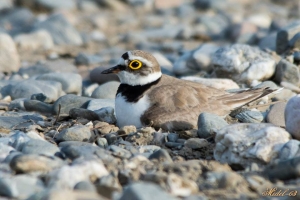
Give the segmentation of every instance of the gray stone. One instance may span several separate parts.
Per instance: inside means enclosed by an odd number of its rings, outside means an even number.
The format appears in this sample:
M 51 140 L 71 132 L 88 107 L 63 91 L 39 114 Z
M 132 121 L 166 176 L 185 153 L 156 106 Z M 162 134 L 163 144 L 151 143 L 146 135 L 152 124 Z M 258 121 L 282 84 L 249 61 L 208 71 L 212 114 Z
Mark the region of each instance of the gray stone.
M 27 67 L 23 67 L 19 69 L 18 74 L 19 74 L 23 77 L 31 77 L 37 75 L 44 74 L 52 72 L 52 69 L 48 68 L 46 65 L 42 64 L 38 64 L 31 66 Z
M 26 144 L 30 139 L 31 138 L 24 133 L 25 132 L 18 131 L 16 132 L 11 135 L 10 134 L 9 141 L 9 145 L 15 148 L 16 150 L 21 151 L 25 143 Z
M 262 49 L 268 49 L 274 51 L 276 51 L 276 32 L 269 34 L 264 37 L 261 39 L 260 40 L 258 46 Z
M 96 187 L 99 194 L 110 199 L 113 197 L 113 193 L 116 192 L 120 192 L 122 189 L 122 187 L 119 182 L 118 179 L 111 175 L 107 175 L 98 180 L 95 184 Z
M 82 158 L 89 160 L 89 159 L 93 159 L 97 158 L 98 155 L 104 155 L 108 157 L 110 156 L 110 152 L 104 149 L 90 143 L 82 142 L 82 144 L 72 145 L 65 145 L 61 148 L 61 152 L 68 158 L 72 160 L 76 159 L 81 157 Z
M 74 27 L 66 20 L 62 14 L 53 14 L 44 21 L 40 22 L 35 25 L 35 30 L 45 30 L 49 32 L 50 33 L 55 44 L 60 45 L 65 45 L 63 44 L 72 45 L 82 45 L 82 39 L 80 35 Z
M 81 118 L 82 118 L 93 121 L 98 120 L 99 118 L 96 112 L 86 109 L 82 108 L 72 108 L 69 113 L 69 116 L 74 119 Z
M 171 142 L 176 142 L 176 141 L 179 137 L 179 135 L 175 133 L 169 133 L 167 136 L 168 141 Z
M 3 72 L 13 72 L 18 71 L 18 70 L 20 67 L 20 60 L 19 55 L 14 42 L 10 36 L 4 33 L 0 33 L 0 50 L 1 48 L 0 55 L 0 71 Z
M 296 21 L 289 24 L 277 32 L 276 47 L 276 51 L 278 54 L 282 54 L 283 53 L 287 50 L 288 50 L 289 44 L 289 40 L 291 40 L 299 31 L 300 33 L 300 21 Z
M 237 44 L 220 48 L 213 54 L 212 59 L 212 63 L 214 66 L 217 77 L 222 78 L 230 78 L 238 82 L 244 82 L 250 84 L 255 80 L 259 81 L 263 81 L 268 79 L 272 77 L 275 71 L 276 61 L 267 53 L 262 51 L 258 48 L 247 45 Z
M 100 84 L 111 81 L 119 81 L 119 79 L 116 74 L 101 74 L 101 72 L 111 67 L 98 67 L 91 70 L 90 75 L 90 79 L 92 82 L 96 82 L 96 83 Z
M 16 150 L 10 146 L 6 144 L 0 143 L 0 162 L 4 161 L 6 157 L 11 153 L 9 152 Z
M 235 118 L 236 118 L 240 121 L 244 123 L 259 123 L 263 121 L 264 117 L 261 112 L 257 111 L 246 110 L 246 111 L 241 112 L 236 115 L 235 114 Z
M 61 114 L 67 114 L 67 116 L 72 108 L 87 108 L 87 105 L 89 105 L 89 101 L 94 99 L 92 98 L 77 96 L 72 94 L 68 94 L 61 97 L 55 102 L 53 106 L 54 114 L 58 114 L 59 109 L 59 105 L 61 105 L 60 115 Z M 91 110 L 90 108 L 89 110 Z
M 279 159 L 282 160 L 287 160 L 292 158 L 299 157 L 300 155 L 300 141 L 292 139 L 293 140 L 289 140 L 282 148 L 279 154 Z
M 127 150 L 122 148 L 115 145 L 110 145 L 109 147 L 108 145 L 108 150 L 109 150 L 113 153 L 111 154 L 117 157 L 129 159 L 132 155 L 131 155 L 130 151 Z
M 106 122 L 110 124 L 115 124 L 116 122 L 116 118 L 114 112 L 114 108 L 110 107 L 104 107 L 102 108 L 94 111 L 98 116 L 98 120 L 104 122 Z
M 113 133 L 107 133 L 109 134 L 105 134 L 105 137 L 109 145 L 110 145 L 117 141 L 117 135 Z
M 76 3 L 72 0 L 66 0 L 62 2 L 59 0 L 54 0 L 50 1 L 46 0 L 35 0 L 36 6 L 47 10 L 53 10 L 60 9 L 71 10 L 76 8 Z
M 184 145 L 182 143 L 174 142 L 166 142 L 165 145 L 166 147 L 173 148 L 180 148 Z
M 62 131 L 58 134 L 56 135 L 55 139 L 60 142 L 63 141 L 81 141 L 85 142 L 89 141 L 92 136 L 92 134 L 90 128 L 86 126 L 81 125 L 77 125 L 70 128 L 68 128 Z
M 198 138 L 191 138 L 187 140 L 186 141 L 184 144 L 184 146 L 190 148 L 194 150 L 200 149 L 208 146 L 209 144 L 207 140 L 206 139 Z
M 269 178 L 269 179 L 273 180 L 277 179 L 281 180 L 285 180 L 296 179 L 300 177 L 300 157 L 295 157 L 297 158 L 294 158 L 278 162 L 267 166 L 263 172 L 263 174 Z
M 52 156 L 58 154 L 56 153 L 60 152 L 59 148 L 53 144 L 52 144 L 49 142 L 41 140 L 35 139 L 31 139 L 25 144 L 24 144 L 22 149 L 21 150 L 22 153 L 27 154 L 39 154 L 48 156 Z
M 27 175 L 17 175 L 10 178 L 1 178 L 0 181 L 0 195 L 6 196 L 7 197 L 21 199 L 25 199 L 29 197 L 31 195 L 44 189 L 44 185 L 42 181 L 40 179 Z
M 102 108 L 106 107 L 110 107 L 115 108 L 115 100 L 113 99 L 91 99 L 88 104 L 87 109 L 94 111 L 99 110 Z
M 170 163 L 174 162 L 172 160 L 172 159 L 169 154 L 168 151 L 164 150 L 166 149 L 161 149 L 159 150 L 158 150 L 153 153 L 149 156 L 149 160 L 156 159 L 161 162 Z
M 8 107 L 8 110 L 25 110 L 24 103 L 25 100 L 28 100 L 25 98 L 18 98 L 20 99 L 16 99 L 12 101 L 11 101 Z
M 10 95 L 12 99 L 25 98 L 30 99 L 33 94 L 42 93 L 43 93 L 48 97 L 51 102 L 55 101 L 58 97 L 60 97 L 62 89 L 61 88 L 61 84 L 57 82 L 58 83 L 47 81 L 27 80 L 16 84 L 17 85 L 12 86 L 10 93 Z
M 122 195 L 119 200 L 137 199 L 142 200 L 152 200 L 153 198 L 153 194 L 155 194 L 155 199 L 158 200 L 166 200 L 166 199 L 170 200 L 174 200 L 177 199 L 173 197 L 163 190 L 162 189 L 162 188 L 157 185 L 153 183 L 145 182 L 135 182 L 137 183 L 132 183 L 126 188 L 122 194 Z
M 80 75 L 79 74 L 71 73 L 58 73 L 52 72 L 54 73 L 49 73 L 38 76 L 36 79 L 37 80 L 55 81 L 61 83 L 63 91 L 67 93 L 77 94 L 81 94 L 82 83 L 82 79 Z
M 79 53 L 75 58 L 75 64 L 78 65 L 93 65 L 102 63 L 104 60 L 101 56 L 97 55 L 92 55 L 84 53 Z
M 31 124 L 35 123 L 31 121 L 35 121 L 35 122 L 43 120 L 43 119 L 38 117 L 35 115 L 21 115 L 17 116 L 0 116 L 0 128 L 4 129 L 1 131 L 10 130 L 16 128 L 19 126 L 25 126 L 29 124 L 33 125 Z
M 285 127 L 285 118 L 284 114 L 287 103 L 285 102 L 279 102 L 274 105 L 273 105 L 267 115 L 266 120 L 268 122 L 273 124 L 277 126 L 284 127 Z
M 299 68 L 295 65 L 284 59 L 282 59 L 278 64 L 276 68 L 276 71 L 274 79 L 277 83 L 284 81 L 292 83 L 297 86 L 299 86 L 300 80 L 300 75 Z
M 56 157 L 51 157 L 42 155 L 30 154 L 25 154 L 21 155 L 18 155 L 13 158 L 10 163 L 11 168 L 16 172 L 19 173 L 41 172 L 48 172 L 56 168 L 58 168 L 67 163 L 65 163 L 60 159 Z
M 49 98 L 43 93 L 36 93 L 38 94 L 33 94 L 30 99 L 33 100 L 37 100 L 41 102 L 50 103 L 51 102 Z
M 11 8 L 13 7 L 13 1 L 11 0 L 3 0 L 0 4 L 0 10 Z
M 80 181 L 82 182 L 78 182 L 74 187 L 74 190 L 79 190 L 93 192 L 97 192 L 96 188 L 91 182 L 87 181 Z
M 222 128 L 228 125 L 228 123 L 222 118 L 216 115 L 208 113 L 202 113 L 199 115 L 198 122 L 198 129 L 197 133 L 200 138 L 206 138 L 211 137 L 213 133 L 217 130 Z
M 92 98 L 105 99 L 115 99 L 116 94 L 120 83 L 116 81 L 110 81 L 108 82 L 103 84 L 97 87 L 93 92 L 91 96 Z
M 285 108 L 285 114 L 284 112 L 285 117 L 285 121 L 286 129 L 294 138 L 299 140 L 300 138 L 300 117 L 299 113 L 300 105 L 300 96 L 299 94 L 289 99 Z
M 108 146 L 108 142 L 107 142 L 106 138 L 97 138 L 96 143 L 99 147 L 104 148 L 106 148 Z
M 51 114 L 52 114 L 53 110 L 53 106 L 50 104 L 45 103 L 40 101 L 34 100 L 25 100 L 24 102 L 24 106 L 26 111 L 34 111 L 42 113 Z

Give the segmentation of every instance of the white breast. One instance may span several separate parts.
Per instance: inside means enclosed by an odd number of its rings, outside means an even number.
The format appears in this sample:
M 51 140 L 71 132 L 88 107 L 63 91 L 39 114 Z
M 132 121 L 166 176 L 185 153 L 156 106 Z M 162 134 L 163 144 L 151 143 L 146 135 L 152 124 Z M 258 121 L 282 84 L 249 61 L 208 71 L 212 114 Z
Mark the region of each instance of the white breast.
M 147 95 L 143 96 L 138 102 L 131 103 L 126 101 L 122 95 L 118 94 L 115 101 L 115 109 L 117 120 L 117 124 L 120 128 L 121 127 L 128 125 L 133 125 L 137 127 L 137 128 L 141 128 L 143 126 L 140 120 L 141 115 L 143 115 L 146 110 L 150 107 L 150 104 L 149 99 Z

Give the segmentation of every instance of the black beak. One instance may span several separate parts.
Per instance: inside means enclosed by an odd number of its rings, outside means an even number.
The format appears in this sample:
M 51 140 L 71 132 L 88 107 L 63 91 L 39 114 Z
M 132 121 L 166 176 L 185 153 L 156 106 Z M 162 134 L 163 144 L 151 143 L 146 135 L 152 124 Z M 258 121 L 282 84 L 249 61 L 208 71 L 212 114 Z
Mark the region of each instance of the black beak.
M 113 74 L 117 73 L 122 70 L 123 66 L 121 65 L 117 65 L 117 66 L 107 69 L 101 72 L 101 74 L 108 74 L 115 73 Z

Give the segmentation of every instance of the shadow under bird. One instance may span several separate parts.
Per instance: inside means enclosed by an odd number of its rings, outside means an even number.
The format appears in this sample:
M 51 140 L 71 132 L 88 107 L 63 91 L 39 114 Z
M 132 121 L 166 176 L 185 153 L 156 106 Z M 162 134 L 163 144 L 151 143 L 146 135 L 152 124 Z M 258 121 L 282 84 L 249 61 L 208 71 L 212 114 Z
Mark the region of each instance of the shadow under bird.
M 149 53 L 139 50 L 133 50 L 123 54 L 119 62 L 116 66 L 103 71 L 102 74 L 107 74 L 114 73 L 118 75 L 121 83 L 117 91 L 115 102 L 115 111 L 117 119 L 117 126 L 122 127 L 128 125 L 133 125 L 139 128 L 145 126 L 151 126 L 157 129 L 161 128 L 168 131 L 177 131 L 197 128 L 197 122 L 199 114 L 203 112 L 213 113 L 222 116 L 228 114 L 233 110 L 254 101 L 275 91 L 268 88 L 250 89 L 242 92 L 235 93 L 231 93 L 194 82 L 175 78 L 161 73 L 161 68 L 154 56 Z

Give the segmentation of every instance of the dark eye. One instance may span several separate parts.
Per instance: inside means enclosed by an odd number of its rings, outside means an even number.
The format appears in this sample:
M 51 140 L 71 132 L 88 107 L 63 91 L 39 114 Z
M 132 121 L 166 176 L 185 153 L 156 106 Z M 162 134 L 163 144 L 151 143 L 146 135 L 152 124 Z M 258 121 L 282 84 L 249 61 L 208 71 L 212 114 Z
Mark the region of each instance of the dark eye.
M 134 60 L 129 63 L 129 67 L 134 70 L 136 70 L 142 67 L 142 62 L 141 62 L 138 60 Z

